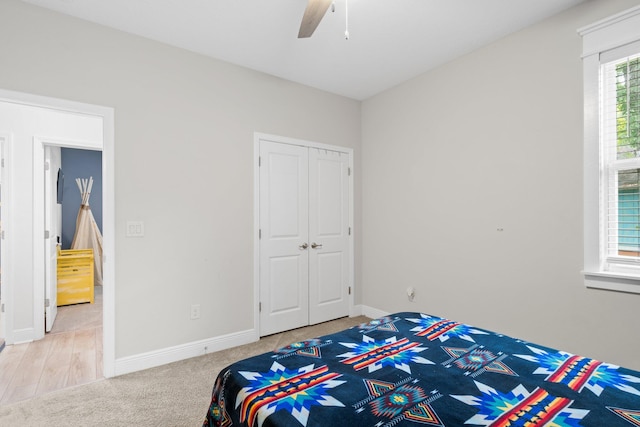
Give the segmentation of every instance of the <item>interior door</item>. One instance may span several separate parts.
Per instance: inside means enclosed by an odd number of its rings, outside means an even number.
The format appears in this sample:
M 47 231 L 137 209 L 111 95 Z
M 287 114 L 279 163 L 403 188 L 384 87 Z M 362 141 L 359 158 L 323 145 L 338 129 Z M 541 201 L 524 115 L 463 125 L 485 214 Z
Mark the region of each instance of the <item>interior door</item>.
M 58 171 L 61 166 L 61 152 L 59 147 L 53 147 L 45 145 L 45 183 L 45 260 L 45 331 L 50 332 L 53 326 L 57 313 L 57 250 L 58 238 L 61 234 L 61 205 L 57 203 L 57 187 Z
M 286 330 L 308 325 L 309 290 L 308 281 L 309 255 L 308 224 L 308 149 L 305 147 L 260 141 L 260 212 L 260 259 L 259 263 L 260 301 L 260 335 L 267 335 Z
M 350 265 L 349 264 L 349 155 L 345 153 L 314 148 L 309 148 L 309 317 L 309 323 L 314 324 L 349 315 L 349 302 L 348 297 Z

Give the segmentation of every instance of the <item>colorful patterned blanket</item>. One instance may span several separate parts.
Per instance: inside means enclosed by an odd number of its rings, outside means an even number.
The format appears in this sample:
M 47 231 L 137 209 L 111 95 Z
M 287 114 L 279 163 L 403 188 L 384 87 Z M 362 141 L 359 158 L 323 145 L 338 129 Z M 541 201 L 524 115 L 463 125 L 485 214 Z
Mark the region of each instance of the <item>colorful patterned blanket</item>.
M 292 344 L 276 351 L 237 362 L 222 371 L 216 379 L 211 403 L 204 426 L 304 426 L 308 427 L 363 426 L 379 427 L 390 426 L 592 426 L 597 427 L 640 426 L 640 372 L 516 339 L 500 334 L 434 316 L 406 312 L 383 317 L 335 334 Z

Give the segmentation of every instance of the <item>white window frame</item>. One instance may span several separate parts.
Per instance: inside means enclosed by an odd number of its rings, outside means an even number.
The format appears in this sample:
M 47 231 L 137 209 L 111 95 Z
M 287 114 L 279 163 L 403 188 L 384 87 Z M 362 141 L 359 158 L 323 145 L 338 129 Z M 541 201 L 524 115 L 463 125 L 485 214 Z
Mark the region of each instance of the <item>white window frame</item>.
M 604 203 L 601 197 L 601 186 L 603 182 L 602 151 L 600 140 L 602 129 L 600 110 L 601 101 L 600 92 L 601 68 L 601 55 L 640 40 L 640 5 L 577 30 L 583 39 L 584 128 L 584 271 L 585 283 L 587 287 L 634 293 L 640 293 L 640 267 L 632 266 L 625 268 L 609 268 L 604 248 L 605 240 L 603 227 Z

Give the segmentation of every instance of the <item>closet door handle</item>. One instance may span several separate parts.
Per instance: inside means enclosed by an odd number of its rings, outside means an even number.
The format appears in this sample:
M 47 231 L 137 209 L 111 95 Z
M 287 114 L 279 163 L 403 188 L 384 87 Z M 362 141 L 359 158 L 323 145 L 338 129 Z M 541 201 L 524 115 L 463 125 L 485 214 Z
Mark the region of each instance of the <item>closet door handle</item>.
M 321 244 L 316 244 L 314 241 L 311 245 L 311 247 L 314 249 L 321 248 L 324 246 Z
M 301 245 L 299 245 L 299 249 L 304 250 L 308 248 L 308 244 L 306 242 Z

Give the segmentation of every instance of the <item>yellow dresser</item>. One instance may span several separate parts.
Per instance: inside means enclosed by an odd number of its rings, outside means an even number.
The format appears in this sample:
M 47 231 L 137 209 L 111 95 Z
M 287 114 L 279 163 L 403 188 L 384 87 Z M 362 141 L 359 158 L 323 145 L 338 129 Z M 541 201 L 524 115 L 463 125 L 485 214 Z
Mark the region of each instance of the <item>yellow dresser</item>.
M 60 306 L 87 302 L 94 303 L 94 260 L 93 249 L 81 249 L 79 250 L 58 250 L 57 267 L 57 305 Z

